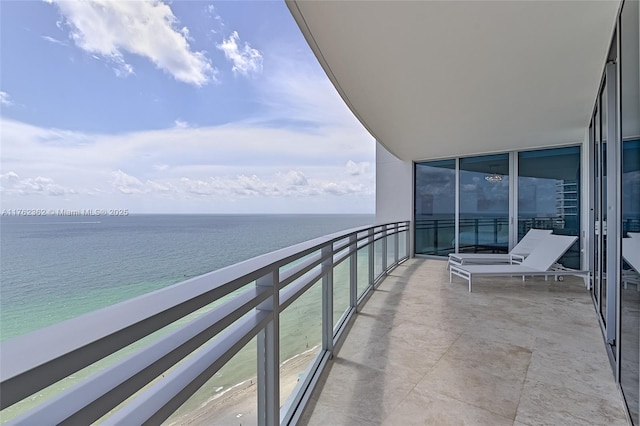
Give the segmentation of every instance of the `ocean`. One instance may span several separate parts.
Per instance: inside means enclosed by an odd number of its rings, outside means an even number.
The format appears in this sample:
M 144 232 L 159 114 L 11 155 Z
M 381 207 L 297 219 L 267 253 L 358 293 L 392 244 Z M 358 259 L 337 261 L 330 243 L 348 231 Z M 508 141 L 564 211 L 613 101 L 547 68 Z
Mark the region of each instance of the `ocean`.
M 103 217 L 59 216 L 49 217 L 21 217 L 3 216 L 0 222 L 0 339 L 5 340 L 220 268 L 266 253 L 330 233 L 373 223 L 374 215 L 130 215 Z M 281 315 L 281 362 L 317 345 L 320 320 L 312 311 L 320 312 L 320 286 L 316 285 Z M 182 411 L 196 408 L 217 392 L 224 392 L 255 374 L 255 350 L 249 345 L 222 371 Z M 20 412 L 56 392 L 55 388 L 9 411 Z M 78 374 L 61 387 L 66 387 L 103 367 L 96 366 Z M 4 410 L 2 420 L 14 416 Z M 337 278 L 343 273 L 335 271 Z

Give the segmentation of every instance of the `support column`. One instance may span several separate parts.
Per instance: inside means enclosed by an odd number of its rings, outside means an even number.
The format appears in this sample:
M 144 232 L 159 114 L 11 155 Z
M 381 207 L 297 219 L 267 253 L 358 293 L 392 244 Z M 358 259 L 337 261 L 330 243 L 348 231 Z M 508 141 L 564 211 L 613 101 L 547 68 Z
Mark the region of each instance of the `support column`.
M 259 304 L 257 310 L 272 311 L 273 315 L 272 320 L 257 334 L 257 388 L 258 410 L 258 425 L 263 426 L 276 426 L 280 424 L 280 408 L 279 361 L 279 293 L 278 289 L 279 277 L 278 268 L 255 281 L 257 287 L 271 287 L 272 297 Z

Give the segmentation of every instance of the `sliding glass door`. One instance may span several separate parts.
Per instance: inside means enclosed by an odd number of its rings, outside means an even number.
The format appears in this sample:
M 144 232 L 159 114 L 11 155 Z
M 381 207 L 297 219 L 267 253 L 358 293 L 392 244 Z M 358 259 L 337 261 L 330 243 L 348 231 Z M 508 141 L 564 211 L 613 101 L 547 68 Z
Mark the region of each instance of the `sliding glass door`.
M 581 152 L 580 147 L 569 147 L 522 152 L 518 153 L 518 241 L 531 229 L 551 229 L 554 234 L 580 236 L 580 170 Z M 580 242 L 578 240 L 560 260 L 561 264 L 569 268 L 580 269 Z
M 450 253 L 478 252 L 497 253 L 506 253 L 532 228 L 553 230 L 554 234 L 580 236 L 580 174 L 581 146 L 479 156 L 415 163 L 415 254 L 445 256 Z M 580 240 L 559 260 L 562 265 L 569 268 L 581 269 Z M 509 236 L 517 236 L 512 242 Z
M 622 168 L 620 177 L 622 204 L 620 245 L 622 250 L 619 266 L 621 282 L 619 287 L 620 295 L 619 368 L 620 383 L 631 419 L 634 424 L 640 425 L 640 243 L 640 239 L 640 71 L 640 36 L 639 31 L 640 9 L 638 1 L 625 1 L 622 11 L 619 31 L 621 35 L 620 42 L 620 81 L 620 97 L 622 149 Z
M 621 182 L 622 150 L 618 125 L 618 97 L 617 40 L 615 35 L 610 51 L 602 82 L 600 86 L 590 127 L 591 187 L 591 205 L 593 222 L 590 226 L 591 240 L 592 291 L 594 302 L 598 311 L 610 354 L 614 358 L 618 357 L 617 318 L 617 310 L 619 295 L 621 245 L 619 240 L 621 232 L 621 217 L 622 203 L 619 194 Z
M 459 252 L 475 252 L 508 253 L 509 246 L 509 153 L 495 155 L 461 158 L 459 162 Z
M 456 173 L 456 160 L 448 160 L 416 163 L 415 168 L 415 254 L 444 256 L 455 251 L 455 213 Z

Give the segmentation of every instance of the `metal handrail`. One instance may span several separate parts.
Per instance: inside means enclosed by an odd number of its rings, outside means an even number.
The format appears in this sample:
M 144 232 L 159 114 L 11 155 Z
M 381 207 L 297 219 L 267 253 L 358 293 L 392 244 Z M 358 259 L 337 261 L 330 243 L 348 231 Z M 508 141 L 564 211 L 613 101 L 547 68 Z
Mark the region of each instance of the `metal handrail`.
M 125 405 L 106 419 L 106 423 L 156 424 L 167 418 L 254 337 L 258 336 L 258 423 L 268 425 L 295 423 L 300 414 L 327 359 L 331 356 L 334 343 L 366 294 L 392 269 L 409 256 L 409 221 L 356 228 L 318 238 L 260 256 L 52 326 L 0 343 L 2 362 L 0 366 L 0 407 L 4 409 L 96 362 L 205 307 L 214 304 L 208 312 L 167 333 L 128 356 L 12 420 L 9 424 L 65 424 L 89 423 L 101 418 L 126 400 Z M 288 405 L 281 412 L 279 402 L 279 314 L 320 279 L 323 287 L 322 306 L 323 341 L 322 349 Z M 350 258 L 350 303 L 337 325 L 333 323 L 333 268 Z M 357 252 L 368 247 L 368 284 L 362 294 L 357 293 Z M 382 271 L 374 277 L 375 255 L 381 255 Z M 403 232 L 405 236 L 404 254 L 400 255 L 399 236 Z M 376 253 L 377 241 L 381 241 L 381 253 Z M 386 265 L 391 254 L 394 261 Z

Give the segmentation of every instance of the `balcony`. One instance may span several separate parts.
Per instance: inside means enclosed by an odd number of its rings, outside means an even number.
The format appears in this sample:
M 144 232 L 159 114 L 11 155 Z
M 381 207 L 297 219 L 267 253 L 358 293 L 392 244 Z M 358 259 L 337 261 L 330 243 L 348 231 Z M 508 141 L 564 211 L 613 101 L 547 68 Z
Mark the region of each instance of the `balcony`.
M 348 336 L 337 350 L 316 388 L 301 422 L 308 425 L 437 424 L 509 425 L 572 424 L 627 425 L 623 405 L 615 383 L 590 295 L 579 278 L 569 277 L 560 282 L 529 277 L 524 284 L 517 278 L 487 278 L 479 281 L 473 293 L 468 292 L 465 283 L 456 280 L 450 285 L 444 262 L 436 260 L 411 259 L 394 270 L 372 295 L 351 326 Z
M 626 424 L 622 403 L 611 372 L 593 304 L 580 278 L 567 277 L 563 283 L 530 278 L 524 284 L 518 279 L 477 279 L 474 293 L 468 293 L 465 282 L 450 283 L 442 260 L 407 259 L 409 223 L 403 222 L 355 229 L 289 247 L 45 329 L 2 343 L 2 408 L 40 397 L 43 389 L 99 359 L 103 360 L 134 341 L 144 345 L 75 384 L 60 386 L 62 391 L 12 419 L 4 417 L 12 424 L 90 423 L 102 418 L 108 424 L 157 424 L 164 422 L 184 424 L 232 424 L 241 417 L 242 424 L 444 424 L 455 422 L 498 425 L 577 424 Z M 206 407 L 172 418 L 172 414 L 241 350 L 248 347 L 257 373 L 242 390 L 217 399 L 212 390 Z M 303 356 L 284 360 L 284 317 L 304 294 L 316 297 L 317 321 L 322 325 L 318 340 Z M 284 374 L 286 363 L 301 372 L 297 377 Z M 257 337 L 255 350 L 248 343 Z M 158 336 L 153 332 L 170 327 Z M 207 306 L 198 316 L 190 315 Z

